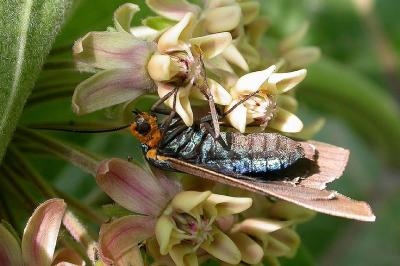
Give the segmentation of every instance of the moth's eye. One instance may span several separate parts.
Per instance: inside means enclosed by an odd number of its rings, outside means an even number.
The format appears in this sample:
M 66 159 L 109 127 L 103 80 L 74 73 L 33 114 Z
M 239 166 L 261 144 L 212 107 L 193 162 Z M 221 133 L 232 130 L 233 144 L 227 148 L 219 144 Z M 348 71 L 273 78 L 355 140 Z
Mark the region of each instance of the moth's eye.
M 144 135 L 145 135 L 150 131 L 151 127 L 148 122 L 143 119 L 139 119 L 136 123 L 137 127 L 136 125 L 136 130 L 139 134 Z

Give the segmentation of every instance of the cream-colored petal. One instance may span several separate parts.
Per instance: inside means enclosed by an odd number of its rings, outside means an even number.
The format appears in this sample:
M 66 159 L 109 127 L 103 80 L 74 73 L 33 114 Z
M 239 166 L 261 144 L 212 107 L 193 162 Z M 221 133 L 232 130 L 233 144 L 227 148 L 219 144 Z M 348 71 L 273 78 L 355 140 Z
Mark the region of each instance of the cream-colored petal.
M 279 45 L 279 48 L 281 52 L 289 51 L 290 50 L 295 48 L 301 42 L 308 31 L 309 27 L 309 23 L 307 22 L 305 22 L 294 32 L 286 37 L 287 38 L 283 39 Z
M 148 41 L 149 42 L 153 42 L 161 33 L 158 31 L 146 26 L 138 26 L 130 28 L 130 33 L 136 37 L 142 40 Z
M 281 108 L 278 108 L 278 110 L 273 119 L 269 122 L 268 126 L 271 128 L 275 129 L 282 132 L 292 133 L 296 133 L 301 131 L 303 127 L 303 123 L 302 122 L 297 116 L 292 113 Z
M 260 12 L 260 3 L 257 1 L 245 1 L 238 4 L 240 5 L 242 12 L 243 20 L 243 24 L 246 25 L 254 21 L 258 16 Z
M 198 14 L 201 10 L 199 6 L 192 4 L 185 0 L 146 0 L 146 4 L 156 13 L 162 16 L 172 20 L 178 21 L 181 19 L 189 12 L 196 14 Z
M 228 32 L 238 27 L 240 22 L 242 13 L 239 5 L 230 5 L 232 6 L 227 6 L 210 9 L 205 13 L 204 21 L 204 25 L 209 33 Z
M 213 228 L 213 240 L 209 242 L 204 242 L 200 247 L 216 258 L 227 263 L 232 264 L 238 264 L 241 260 L 241 255 L 240 251 L 233 241 L 224 233 L 216 228 Z
M 242 104 L 240 104 L 226 116 L 227 120 L 232 127 L 236 128 L 239 132 L 243 133 L 245 132 L 247 115 L 247 111 L 246 107 Z M 237 100 L 233 100 L 232 103 L 225 108 L 225 111 L 227 111 L 232 107 L 239 101 Z
M 205 62 L 205 65 L 207 69 L 214 73 L 219 70 L 221 70 L 236 76 L 236 75 L 234 72 L 234 71 L 222 54 L 213 58 L 209 59 Z
M 213 97 L 215 103 L 217 104 L 224 105 L 228 105 L 232 100 L 232 99 L 231 95 L 227 92 L 223 86 L 214 80 L 209 78 L 207 79 L 211 94 Z M 193 88 L 191 92 L 191 96 L 199 99 L 206 100 L 206 98 L 199 88 Z
M 34 212 L 30 218 L 25 228 L 22 240 L 21 248 L 22 250 L 22 257 L 25 265 L 34 266 L 50 266 L 52 261 L 60 227 L 66 208 L 65 202 L 61 199 L 50 199 L 40 205 Z
M 243 233 L 237 233 L 229 235 L 229 236 L 240 250 L 242 257 L 242 261 L 248 264 L 252 265 L 260 263 L 264 255 L 264 253 L 263 249 L 260 245 L 247 235 Z
M 153 80 L 161 82 L 162 81 L 168 81 L 172 79 L 180 70 L 179 66 L 173 61 L 169 55 L 156 54 L 151 57 L 147 66 L 147 69 L 149 74 Z
M 133 248 L 134 248 L 141 242 L 153 236 L 155 228 L 155 218 L 148 216 L 129 215 L 112 221 L 112 222 L 104 224 L 101 227 L 99 235 L 99 248 L 100 256 L 105 263 L 111 264 L 123 258 L 126 253 Z
M 177 49 L 181 49 L 180 45 L 185 42 L 189 41 L 190 38 L 195 25 L 195 17 L 193 13 L 187 13 L 178 23 L 163 33 L 159 39 L 158 44 L 158 49 L 161 53 L 165 53 L 171 50 Z
M 131 3 L 126 3 L 122 5 L 114 12 L 114 24 L 117 31 L 121 31 L 130 32 L 131 23 L 133 18 L 136 13 L 140 11 L 140 9 L 138 5 Z
M 160 247 L 160 255 L 164 255 L 168 254 L 170 246 L 170 240 L 172 232 L 173 228 L 174 230 L 174 225 L 173 221 L 167 216 L 163 215 L 162 216 L 158 218 L 155 229 L 155 235 L 157 239 L 157 241 Z
M 236 84 L 231 90 L 231 94 L 234 98 L 235 97 L 239 95 L 247 95 L 255 92 L 259 90 L 265 81 L 267 81 L 276 69 L 275 65 L 273 65 L 268 68 L 264 70 L 260 71 L 252 72 L 243 76 L 238 80 Z
M 247 72 L 249 71 L 249 67 L 244 57 L 243 56 L 236 47 L 235 45 L 231 44 L 223 51 L 223 56 L 229 63 L 237 66 L 243 70 Z
M 268 80 L 265 85 L 268 93 L 279 94 L 287 92 L 292 89 L 305 79 L 307 73 L 307 69 L 302 69 L 297 71 L 285 73 L 273 73 L 268 79 Z
M 290 221 L 281 221 L 272 219 L 260 218 L 251 218 L 245 220 L 242 222 L 234 225 L 232 229 L 232 233 L 240 232 L 248 234 L 257 238 L 263 240 L 264 236 L 273 232 L 289 226 L 294 223 Z
M 171 259 L 175 262 L 176 266 L 198 266 L 198 260 L 195 251 L 194 251 L 192 246 L 188 244 L 186 245 L 181 244 L 176 246 L 171 249 L 170 253 Z
M 251 207 L 252 203 L 252 199 L 251 198 L 241 197 L 233 197 L 222 195 L 216 194 L 212 194 L 207 198 L 206 203 L 212 205 L 216 207 L 218 212 L 218 216 L 225 216 L 235 214 L 242 212 Z
M 298 69 L 303 68 L 314 62 L 318 61 L 321 55 L 321 52 L 319 47 L 309 46 L 305 47 L 300 47 L 293 50 L 284 54 L 283 57 L 286 61 L 288 65 L 289 69 L 293 69 L 294 70 Z
M 200 204 L 204 203 L 208 197 L 212 194 L 210 191 L 201 192 L 193 191 L 185 191 L 178 193 L 171 202 L 171 205 L 174 209 L 179 210 L 183 212 L 189 213 L 189 212 Z
M 193 122 L 193 112 L 190 103 L 189 99 L 189 95 L 191 90 L 191 85 L 187 85 L 189 86 L 184 88 L 183 87 L 179 88 L 176 98 L 176 104 L 175 109 L 177 113 L 182 119 L 184 123 L 188 126 L 192 126 Z M 172 90 L 173 88 L 172 86 L 164 83 L 158 83 L 158 93 L 161 99 L 161 97 L 162 97 Z M 174 101 L 174 97 L 172 94 L 172 96 L 168 98 L 165 102 L 166 105 L 172 109 L 173 109 Z
M 230 45 L 232 41 L 232 37 L 230 33 L 226 32 L 222 32 L 220 33 L 212 34 L 200 37 L 190 39 L 190 43 L 199 47 L 201 50 L 205 58 L 209 59 L 214 57 L 220 54 Z
M 6 228 L 3 224 L 0 224 L 0 265 L 9 266 L 23 266 L 23 262 L 21 256 L 21 249 L 16 239 Z

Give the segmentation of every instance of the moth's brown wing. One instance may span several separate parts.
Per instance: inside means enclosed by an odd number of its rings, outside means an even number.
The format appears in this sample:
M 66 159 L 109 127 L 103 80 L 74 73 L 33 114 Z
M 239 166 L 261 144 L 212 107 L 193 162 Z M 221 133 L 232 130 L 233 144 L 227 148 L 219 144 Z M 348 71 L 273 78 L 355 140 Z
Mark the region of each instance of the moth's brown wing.
M 343 173 L 347 164 L 349 157 L 349 150 L 343 148 L 320 142 L 312 141 L 300 142 L 305 152 L 307 158 L 316 162 L 318 166 L 318 172 L 312 174 L 305 179 L 301 180 L 299 184 L 306 187 L 313 188 L 321 190 L 326 188 L 326 184 L 331 182 L 340 177 Z
M 266 182 L 259 182 L 236 178 L 221 174 L 212 170 L 196 165 L 190 164 L 174 158 L 168 157 L 163 157 L 159 159 L 166 160 L 172 169 L 183 172 L 224 184 L 232 186 L 285 200 L 319 212 L 341 217 L 363 221 L 374 221 L 375 219 L 371 209 L 367 203 L 363 202 L 355 201 L 333 191 L 320 190 L 276 181 Z

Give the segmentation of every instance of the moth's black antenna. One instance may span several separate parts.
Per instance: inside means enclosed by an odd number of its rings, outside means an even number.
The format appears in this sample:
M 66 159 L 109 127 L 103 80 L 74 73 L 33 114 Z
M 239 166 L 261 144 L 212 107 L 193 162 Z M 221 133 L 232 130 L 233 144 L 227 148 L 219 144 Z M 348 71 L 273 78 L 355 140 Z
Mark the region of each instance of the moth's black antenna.
M 100 129 L 87 129 L 67 128 L 58 127 L 44 126 L 33 126 L 29 127 L 32 129 L 43 130 L 55 131 L 64 132 L 83 133 L 102 133 L 113 132 L 125 129 L 129 127 L 131 125 L 129 124 L 127 125 L 125 125 L 117 127 L 112 128 Z

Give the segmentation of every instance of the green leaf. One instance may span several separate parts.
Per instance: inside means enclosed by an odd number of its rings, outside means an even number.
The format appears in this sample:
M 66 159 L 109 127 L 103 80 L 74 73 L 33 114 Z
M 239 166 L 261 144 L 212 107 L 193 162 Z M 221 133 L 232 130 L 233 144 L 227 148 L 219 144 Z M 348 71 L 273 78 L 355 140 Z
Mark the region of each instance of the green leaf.
M 9 141 L 18 121 L 26 101 L 33 87 L 44 61 L 59 30 L 60 26 L 72 0 L 25 0 L 21 1 L 9 0 L 2 0 L 0 4 L 0 38 L 1 42 L 0 47 L 0 126 L 0 161 L 3 156 Z

